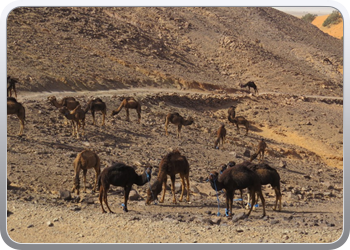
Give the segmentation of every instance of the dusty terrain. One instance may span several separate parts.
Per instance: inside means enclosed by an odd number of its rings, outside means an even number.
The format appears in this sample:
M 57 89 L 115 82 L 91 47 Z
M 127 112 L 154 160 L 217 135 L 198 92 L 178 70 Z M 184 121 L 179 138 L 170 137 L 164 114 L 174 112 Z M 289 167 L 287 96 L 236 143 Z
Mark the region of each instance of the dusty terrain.
M 342 41 L 324 33 L 312 25 L 272 8 L 35 8 L 18 8 L 10 14 L 8 20 L 8 74 L 19 79 L 18 100 L 26 107 L 26 122 L 23 136 L 18 138 L 19 123 L 16 116 L 7 115 L 7 176 L 11 183 L 7 191 L 7 232 L 13 241 L 23 243 L 40 242 L 80 243 L 84 242 L 127 243 L 203 243 L 207 242 L 224 243 L 255 242 L 329 243 L 337 241 L 343 232 L 343 108 Z M 144 205 L 148 184 L 140 187 L 135 185 L 128 213 L 122 212 L 123 190 L 114 186 L 108 194 L 109 204 L 115 214 L 102 214 L 97 193 L 91 193 L 95 171 L 88 170 L 88 193 L 73 194 L 65 200 L 63 193 L 71 190 L 73 183 L 73 160 L 86 147 L 98 152 L 104 168 L 113 162 L 120 161 L 132 166 L 140 173 L 140 165 L 148 163 L 158 167 L 161 158 L 173 149 L 179 149 L 188 159 L 190 166 L 191 201 L 172 204 L 169 189 L 164 204 Z M 258 207 L 248 219 L 241 215 L 247 211 L 237 202 L 234 206 L 235 217 L 230 221 L 224 216 L 225 198 L 223 193 L 219 193 L 219 208 L 215 192 L 206 181 L 209 172 L 230 161 L 241 162 L 250 158 L 260 138 L 265 138 L 268 145 L 265 161 L 280 172 L 283 198 L 281 212 L 273 211 L 275 195 L 271 187 L 266 186 L 263 191 L 267 204 L 267 217 L 261 218 L 262 208 Z M 71 136 L 71 127 L 66 125 L 58 110 L 46 101 L 49 95 L 77 97 L 83 108 L 92 97 L 99 97 L 106 102 L 108 113 L 105 126 L 100 128 L 101 114 L 97 113 L 98 126 L 93 126 L 91 114 L 87 113 L 85 133 L 80 139 Z M 134 96 L 142 105 L 141 125 L 136 123 L 137 118 L 135 110 L 130 111 L 131 122 L 125 122 L 125 110 L 113 118 L 110 114 L 126 96 Z M 182 128 L 180 140 L 176 138 L 176 127 L 169 124 L 169 136 L 165 136 L 164 125 L 166 114 L 172 111 L 194 118 L 194 124 Z M 236 114 L 245 116 L 250 122 L 250 131 L 246 137 L 227 121 L 227 109 L 232 105 L 236 106 Z M 228 136 L 224 147 L 214 150 L 215 133 L 222 123 L 226 125 Z M 259 95 L 253 95 L 238 85 L 253 79 L 258 84 Z M 155 181 L 158 171 L 155 166 L 150 183 Z M 323 63 L 324 58 L 329 58 L 333 65 Z M 177 178 L 177 198 L 180 186 Z
M 126 122 L 124 110 L 115 117 L 108 116 L 105 127 L 93 126 L 91 114 L 87 114 L 86 134 L 80 139 L 72 138 L 70 127 L 63 124 L 63 120 L 56 109 L 48 104 L 45 97 L 52 93 L 23 95 L 20 99 L 28 111 L 24 137 L 17 137 L 18 121 L 16 117 L 8 117 L 8 177 L 12 182 L 8 192 L 8 233 L 13 240 L 19 242 L 180 242 L 184 243 L 205 242 L 334 242 L 342 235 L 342 203 L 343 197 L 342 182 L 342 105 L 331 99 L 315 99 L 291 96 L 264 94 L 253 96 L 244 93 L 233 95 L 162 90 L 135 89 L 128 91 L 77 93 L 62 93 L 56 96 L 75 96 L 82 103 L 86 103 L 90 96 L 100 97 L 108 104 L 108 113 L 118 106 L 122 97 L 132 95 L 142 102 L 142 124 L 136 124 L 136 112 L 131 111 L 131 122 Z M 190 166 L 191 201 L 172 205 L 169 189 L 163 204 L 145 206 L 145 192 L 148 186 L 134 187 L 140 197 L 129 203 L 129 213 L 123 213 L 121 206 L 123 200 L 122 189 L 114 187 L 108 196 L 111 207 L 117 214 L 102 214 L 97 194 L 91 193 L 94 175 L 93 171 L 88 172 L 89 191 L 78 196 L 72 194 L 72 200 L 64 201 L 60 196 L 60 190 L 71 190 L 73 174 L 72 163 L 77 153 L 88 147 L 98 152 L 104 167 L 118 160 L 132 166 L 148 163 L 158 165 L 162 157 L 172 149 L 179 148 L 188 159 Z M 278 170 L 281 176 L 283 199 L 282 212 L 273 212 L 274 192 L 268 186 L 264 190 L 267 202 L 267 216 L 261 220 L 262 209 L 258 208 L 249 218 L 236 221 L 227 220 L 224 215 L 225 199 L 223 194 L 219 193 L 221 217 L 217 217 L 218 207 L 215 192 L 205 180 L 210 170 L 216 170 L 220 164 L 233 160 L 237 163 L 247 159 L 260 138 L 265 138 L 268 145 L 267 162 Z M 170 135 L 166 138 L 163 124 L 166 113 L 173 111 L 195 118 L 195 124 L 183 128 L 180 139 L 176 139 L 174 125 L 169 127 Z M 226 119 L 227 108 L 231 105 L 237 105 L 237 114 L 245 116 L 251 123 L 251 130 L 248 135 L 238 134 L 236 129 Z M 214 149 L 215 132 L 221 123 L 225 123 L 228 131 L 227 142 L 222 149 Z M 234 211 L 237 216 L 246 211 L 236 203 Z M 157 173 L 155 168 L 151 181 L 155 180 Z M 102 115 L 97 114 L 99 125 Z M 150 237 L 144 237 L 146 231 Z

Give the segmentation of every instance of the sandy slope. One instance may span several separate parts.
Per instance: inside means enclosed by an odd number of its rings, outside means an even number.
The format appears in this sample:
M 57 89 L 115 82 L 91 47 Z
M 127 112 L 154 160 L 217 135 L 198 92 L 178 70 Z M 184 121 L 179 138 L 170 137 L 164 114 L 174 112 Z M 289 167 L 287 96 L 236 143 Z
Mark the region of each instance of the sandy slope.
M 343 20 L 342 22 L 338 24 L 325 27 L 322 26 L 323 22 L 326 20 L 329 15 L 325 15 L 321 16 L 317 16 L 312 23 L 314 25 L 321 29 L 324 32 L 339 39 L 343 37 Z

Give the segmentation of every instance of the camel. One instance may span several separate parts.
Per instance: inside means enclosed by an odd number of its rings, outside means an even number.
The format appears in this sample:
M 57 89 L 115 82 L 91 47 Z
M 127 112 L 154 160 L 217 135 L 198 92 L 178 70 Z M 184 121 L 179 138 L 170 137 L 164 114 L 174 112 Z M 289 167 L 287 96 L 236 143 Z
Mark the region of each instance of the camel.
M 279 211 L 281 211 L 281 204 L 282 196 L 280 186 L 280 176 L 276 170 L 265 163 L 266 164 L 252 164 L 248 165 L 248 168 L 255 172 L 259 177 L 261 185 L 265 185 L 270 184 L 275 191 L 276 197 L 276 201 L 273 210 L 276 210 L 278 201 L 279 201 Z M 248 201 L 250 201 L 250 197 L 248 193 Z M 257 204 L 259 196 L 257 197 L 256 202 Z
M 11 97 L 7 97 L 7 115 L 16 114 L 19 119 L 20 123 L 20 129 L 18 135 L 18 136 L 22 136 L 23 134 L 25 118 L 25 110 L 24 106 L 15 99 L 16 98 Z
M 232 218 L 232 206 L 234 194 L 236 189 L 243 189 L 247 188 L 251 195 L 252 199 L 252 205 L 247 215 L 248 218 L 256 201 L 255 198 L 255 193 L 258 194 L 263 204 L 263 218 L 266 214 L 265 209 L 265 200 L 262 193 L 261 187 L 260 180 L 257 174 L 253 171 L 248 168 L 243 164 L 239 164 L 235 166 L 227 169 L 220 175 L 215 171 L 211 171 L 208 178 L 210 182 L 212 188 L 217 191 L 224 189 L 226 190 L 226 210 L 228 218 Z
M 75 190 L 78 196 L 79 194 L 80 184 L 79 175 L 81 170 L 83 170 L 83 175 L 84 187 L 83 192 L 86 192 L 86 178 L 87 170 L 93 168 L 94 168 L 95 172 L 95 181 L 94 186 L 92 192 L 96 191 L 97 181 L 98 181 L 98 177 L 101 171 L 100 168 L 100 160 L 97 154 L 94 152 L 90 150 L 83 150 L 82 152 L 78 153 L 78 154 L 73 163 L 74 169 L 75 174 L 73 187 L 71 192 L 73 193 Z
M 191 201 L 190 200 L 190 195 L 189 172 L 189 164 L 185 156 L 181 155 L 181 154 L 178 150 L 174 150 L 167 154 L 161 161 L 159 167 L 159 171 L 157 179 L 147 191 L 147 197 L 146 204 L 150 204 L 150 202 L 156 200 L 158 195 L 163 189 L 163 193 L 161 198 L 159 202 L 162 203 L 164 202 L 165 193 L 166 191 L 167 175 L 169 175 L 171 179 L 171 189 L 173 196 L 173 203 L 176 204 L 175 191 L 175 175 L 180 174 L 181 181 L 182 185 L 182 189 L 179 201 L 182 202 L 185 189 L 185 180 L 186 178 L 187 190 L 187 202 Z
M 79 102 L 73 97 L 65 97 L 58 101 L 57 100 L 55 96 L 49 96 L 48 99 L 49 103 L 59 109 L 63 107 L 68 107 L 66 108 L 70 111 L 75 109 L 79 104 Z M 64 124 L 67 124 L 67 119 L 65 118 Z
M 258 155 L 259 157 L 259 163 L 262 162 L 263 162 L 264 158 L 264 153 L 267 146 L 267 145 L 264 139 L 261 139 L 258 144 L 257 149 L 257 151 L 253 154 L 252 155 L 250 158 L 250 162 L 251 162 L 256 158 L 257 158 Z
M 141 117 L 141 104 L 132 97 L 127 97 L 129 98 L 125 98 L 117 109 L 113 110 L 111 115 L 113 116 L 118 114 L 121 110 L 123 108 L 125 108 L 126 112 L 126 121 L 130 122 L 129 115 L 129 109 L 136 109 L 138 116 L 138 122 L 136 123 L 140 123 Z
M 230 106 L 230 108 L 228 110 L 228 119 L 229 121 L 235 118 L 235 111 L 236 107 L 232 106 Z
M 79 129 L 82 125 L 83 133 L 84 135 L 85 119 L 85 112 L 81 107 L 79 104 L 74 110 L 70 111 L 68 109 L 66 106 L 61 107 L 59 110 L 59 112 L 65 116 L 65 118 L 66 118 L 71 121 L 73 132 L 72 131 L 72 136 L 77 135 L 78 140 L 79 138 Z
M 128 166 L 123 163 L 116 163 L 111 166 L 104 169 L 99 176 L 98 181 L 99 199 L 103 213 L 107 213 L 106 212 L 103 206 L 103 202 L 105 203 L 110 213 L 113 213 L 109 207 L 107 199 L 107 193 L 111 185 L 117 186 L 124 187 L 124 204 L 123 208 L 124 212 L 128 212 L 127 203 L 129 196 L 129 194 L 133 184 L 141 186 L 150 181 L 151 178 L 152 166 L 145 167 L 145 169 L 142 175 L 138 175 L 132 167 Z
M 17 82 L 18 84 L 18 80 L 13 78 L 10 76 L 8 76 L 7 79 L 7 83 L 9 84 L 7 88 L 7 97 L 12 97 L 12 90 L 14 91 L 15 97 L 16 98 L 17 98 L 16 85 Z
M 194 122 L 192 118 L 190 116 L 187 120 L 182 117 L 179 113 L 169 113 L 166 117 L 165 126 L 165 130 L 167 137 L 168 135 L 168 126 L 169 122 L 178 126 L 177 131 L 177 138 L 181 137 L 180 136 L 181 129 L 183 125 L 186 126 L 190 125 Z
M 218 130 L 217 133 L 217 138 L 214 145 L 214 148 L 219 149 L 220 140 L 221 140 L 222 148 L 225 140 L 226 135 L 226 131 L 225 126 L 223 123 Z
M 84 111 L 85 111 L 86 114 L 90 109 L 93 119 L 93 125 L 96 125 L 95 118 L 95 111 L 101 111 L 103 116 L 102 126 L 106 125 L 105 124 L 106 106 L 105 102 L 103 102 L 100 98 L 96 98 L 91 100 L 90 100 L 87 105 L 87 106 Z
M 239 130 L 239 125 L 244 125 L 246 129 L 246 134 L 244 135 L 247 135 L 249 130 L 249 121 L 247 120 L 242 116 L 238 116 L 232 119 L 231 119 L 229 115 L 229 121 L 234 124 L 235 124 L 237 128 L 238 134 L 240 133 Z
M 48 100 L 51 104 L 52 105 L 59 109 L 60 108 L 64 107 L 63 106 L 67 107 L 68 110 L 72 110 L 76 108 L 79 104 L 79 102 L 73 97 L 65 97 L 60 100 L 62 101 L 57 101 L 56 97 L 54 96 L 50 96 L 49 95 Z
M 247 88 L 249 88 L 249 92 L 250 92 L 250 88 L 253 88 L 255 92 L 256 95 L 258 93 L 258 89 L 256 85 L 253 81 L 251 81 L 247 82 L 248 83 L 242 85 L 241 83 L 241 88 L 249 87 Z

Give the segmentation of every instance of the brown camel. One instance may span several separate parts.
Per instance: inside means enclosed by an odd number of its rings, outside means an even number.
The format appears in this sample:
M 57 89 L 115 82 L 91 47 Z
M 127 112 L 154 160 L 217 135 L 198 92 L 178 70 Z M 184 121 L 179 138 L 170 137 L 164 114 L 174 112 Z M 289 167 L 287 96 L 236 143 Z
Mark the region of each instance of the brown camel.
M 278 201 L 279 201 L 279 211 L 281 211 L 281 204 L 282 196 L 280 186 L 280 176 L 276 170 L 265 163 L 266 164 L 252 164 L 248 165 L 248 168 L 255 172 L 258 176 L 260 180 L 261 185 L 265 185 L 270 184 L 275 191 L 276 197 L 276 201 L 273 210 L 276 210 Z M 250 201 L 250 198 L 248 193 L 248 201 Z M 257 196 L 256 202 L 258 202 L 258 198 Z
M 248 168 L 243 164 L 239 164 L 227 169 L 220 175 L 215 171 L 211 171 L 208 178 L 213 189 L 217 191 L 224 189 L 226 190 L 226 214 L 230 219 L 232 216 L 232 206 L 234 194 L 236 189 L 243 189 L 247 188 L 251 195 L 252 199 L 252 205 L 247 215 L 249 216 L 256 201 L 255 198 L 255 193 L 257 193 L 262 201 L 263 205 L 263 216 L 267 215 L 266 214 L 265 209 L 265 200 L 262 193 L 261 187 L 260 180 L 257 174 L 253 171 Z
M 80 183 L 79 175 L 81 170 L 83 170 L 83 175 L 84 187 L 83 192 L 86 192 L 86 178 L 87 170 L 93 168 L 94 168 L 95 172 L 95 181 L 94 186 L 92 190 L 93 192 L 96 191 L 97 181 L 98 181 L 98 177 L 101 171 L 100 168 L 100 160 L 97 154 L 94 152 L 90 150 L 83 150 L 82 152 L 78 153 L 78 154 L 73 163 L 75 175 L 74 173 L 74 182 L 73 187 L 71 192 L 73 192 L 76 190 L 77 195 L 79 195 Z
M 167 134 L 168 136 L 168 126 L 169 122 L 178 126 L 177 131 L 177 138 L 181 137 L 180 136 L 181 129 L 183 125 L 186 126 L 190 125 L 194 122 L 192 118 L 190 116 L 187 120 L 182 117 L 179 113 L 169 113 L 166 118 L 165 125 L 166 136 Z
M 240 133 L 239 130 L 239 125 L 244 125 L 246 129 L 246 134 L 244 135 L 247 135 L 249 130 L 249 121 L 247 120 L 242 116 L 238 116 L 232 119 L 229 116 L 229 121 L 234 124 L 236 125 L 238 134 Z
M 14 78 L 13 79 L 10 75 L 9 77 L 8 75 L 7 80 L 8 85 L 7 90 L 7 97 L 12 97 L 12 91 L 14 91 L 15 97 L 16 98 L 17 98 L 16 85 L 17 82 L 18 84 L 18 80 Z
M 24 126 L 25 118 L 25 110 L 24 106 L 15 99 L 16 98 L 11 97 L 7 97 L 7 115 L 16 114 L 19 119 L 20 123 L 20 129 L 18 135 L 21 136 L 23 135 Z
M 66 106 L 61 107 L 59 110 L 60 113 L 64 115 L 67 119 L 71 121 L 72 127 L 73 130 L 72 135 L 77 135 L 78 140 L 79 138 L 79 129 L 82 125 L 83 133 L 84 135 L 85 119 L 85 112 L 81 107 L 79 104 L 74 110 L 70 111 L 68 109 Z
M 50 96 L 49 95 L 48 100 L 51 104 L 57 108 L 62 108 L 64 106 L 68 108 L 68 110 L 72 110 L 76 108 L 79 104 L 79 102 L 73 97 L 65 97 L 60 100 L 62 101 L 57 101 L 56 97 L 54 96 Z
M 232 106 L 230 106 L 230 108 L 228 110 L 228 119 L 229 121 L 235 118 L 235 111 L 236 107 Z
M 258 93 L 258 89 L 256 85 L 253 81 L 249 81 L 249 82 L 243 85 L 241 85 L 241 89 L 242 88 L 248 87 L 249 88 L 249 92 L 250 92 L 250 88 L 253 88 L 255 92 L 256 95 Z
M 107 195 L 110 185 L 124 187 L 124 205 L 123 211 L 128 212 L 127 206 L 127 202 L 129 197 L 129 194 L 133 184 L 141 186 L 150 181 L 151 178 L 152 166 L 146 166 L 144 172 L 142 175 L 138 175 L 132 167 L 128 166 L 123 163 L 116 163 L 111 166 L 104 169 L 99 176 L 98 181 L 99 199 L 103 213 L 107 213 L 103 207 L 103 202 L 105 203 L 110 213 L 113 213 L 109 207 L 107 199 Z
M 256 158 L 257 158 L 258 155 L 259 157 L 259 163 L 262 162 L 263 162 L 264 158 L 264 153 L 267 146 L 267 145 L 264 139 L 261 139 L 258 144 L 257 149 L 257 151 L 253 154 L 252 155 L 250 158 L 250 162 L 251 162 Z
M 103 102 L 100 98 L 96 98 L 89 101 L 86 108 L 85 109 L 85 113 L 87 113 L 90 109 L 93 119 L 93 125 L 96 125 L 95 118 L 95 111 L 101 111 L 103 116 L 102 126 L 106 125 L 105 124 L 106 106 L 105 102 Z
M 66 108 L 70 111 L 75 109 L 79 104 L 79 102 L 73 97 L 65 97 L 58 101 L 57 100 L 55 96 L 49 96 L 48 99 L 49 103 L 59 109 L 63 107 L 68 107 Z M 65 117 L 64 124 L 67 124 L 67 120 Z
M 123 108 L 125 108 L 126 112 L 126 121 L 130 121 L 129 116 L 129 109 L 136 109 L 138 116 L 138 123 L 140 123 L 141 117 L 141 104 L 132 97 L 127 97 L 129 98 L 125 98 L 117 109 L 113 110 L 111 115 L 113 116 L 119 113 L 122 109 Z
M 169 175 L 171 179 L 171 189 L 173 196 L 173 203 L 176 204 L 175 191 L 175 175 L 179 173 L 180 175 L 182 186 L 182 191 L 179 199 L 180 203 L 183 199 L 185 188 L 185 178 L 187 185 L 187 202 L 191 201 L 190 200 L 190 195 L 189 172 L 189 164 L 185 156 L 182 156 L 178 150 L 174 150 L 167 154 L 161 161 L 159 167 L 159 171 L 157 179 L 147 191 L 147 197 L 146 204 L 150 204 L 152 201 L 156 200 L 158 195 L 163 189 L 163 193 L 160 201 L 158 202 L 163 203 L 164 201 L 165 193 L 166 191 L 167 175 Z
M 225 126 L 223 123 L 218 130 L 217 133 L 217 138 L 214 145 L 214 148 L 219 149 L 220 140 L 221 140 L 221 144 L 223 148 L 224 140 L 225 142 L 226 132 Z

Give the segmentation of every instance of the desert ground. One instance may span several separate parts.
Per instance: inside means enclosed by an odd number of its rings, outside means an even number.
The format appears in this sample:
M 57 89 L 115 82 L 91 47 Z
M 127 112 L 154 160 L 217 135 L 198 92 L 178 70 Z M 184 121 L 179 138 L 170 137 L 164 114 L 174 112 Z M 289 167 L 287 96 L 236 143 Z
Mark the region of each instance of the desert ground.
M 12 182 L 8 188 L 8 215 L 7 233 L 14 242 L 25 243 L 39 242 L 80 243 L 94 242 L 113 243 L 261 243 L 281 242 L 296 243 L 329 243 L 337 241 L 343 231 L 342 99 L 332 98 L 295 96 L 264 93 L 257 95 L 241 92 L 235 94 L 198 92 L 173 89 L 130 89 L 130 90 L 69 93 L 23 93 L 19 99 L 26 108 L 26 123 L 23 137 L 18 137 L 19 122 L 16 116 L 8 116 L 8 146 L 7 163 L 8 179 Z M 168 187 L 164 203 L 145 205 L 147 185 L 139 186 L 134 185 L 128 206 L 130 212 L 124 213 L 121 206 L 123 199 L 123 188 L 113 186 L 108 194 L 109 205 L 116 214 L 102 213 L 97 193 L 91 193 L 94 177 L 94 170 L 88 170 L 88 191 L 79 195 L 72 193 L 69 198 L 61 195 L 65 192 L 70 192 L 73 184 L 73 160 L 85 147 L 98 153 L 102 163 L 102 169 L 114 162 L 119 161 L 134 167 L 138 173 L 142 172 L 141 165 L 149 163 L 154 166 L 151 183 L 157 179 L 157 167 L 162 157 L 172 150 L 177 149 L 188 158 L 190 166 L 190 200 L 172 204 L 172 195 Z M 267 216 L 261 218 L 263 208 L 259 207 L 247 218 L 243 215 L 248 211 L 242 208 L 238 200 L 234 205 L 234 215 L 232 221 L 225 217 L 225 194 L 220 192 L 218 205 L 216 193 L 205 180 L 211 170 L 218 170 L 220 164 L 232 161 L 239 163 L 250 158 L 260 138 L 265 138 L 268 146 L 265 162 L 276 169 L 281 176 L 282 211 L 273 211 L 275 196 L 273 189 L 269 186 L 262 188 L 267 204 Z M 64 96 L 74 96 L 81 103 L 85 103 L 93 97 L 99 97 L 106 102 L 108 111 L 105 127 L 101 127 L 102 118 L 101 113 L 97 113 L 97 125 L 93 127 L 91 114 L 87 113 L 85 132 L 80 139 L 72 136 L 70 126 L 64 125 L 63 117 L 46 99 L 53 94 L 59 100 Z M 142 104 L 142 115 L 141 124 L 136 124 L 137 118 L 135 110 L 130 111 L 130 122 L 125 121 L 125 110 L 113 117 L 109 114 L 117 107 L 123 98 L 132 95 Z M 165 136 L 164 123 L 166 114 L 173 111 L 181 113 L 184 117 L 191 116 L 196 121 L 192 125 L 182 127 L 180 139 L 176 138 L 176 127 L 169 124 L 169 136 Z M 232 105 L 236 106 L 236 114 L 245 116 L 251 122 L 249 134 L 244 136 L 244 128 L 238 135 L 236 127 L 227 121 L 227 109 Z M 227 131 L 226 143 L 218 149 L 214 148 L 215 134 L 221 124 L 225 124 Z M 180 183 L 177 175 L 175 188 L 179 199 Z
M 336 242 L 343 234 L 343 41 L 325 33 L 315 26 L 298 18 L 268 7 L 173 7 L 126 8 L 118 7 L 19 7 L 10 12 L 7 19 L 7 75 L 18 80 L 17 99 L 25 108 L 26 118 L 23 135 L 18 137 L 19 121 L 16 115 L 7 115 L 7 233 L 16 249 L 31 243 L 329 243 Z M 261 139 L 265 139 L 267 146 L 264 162 L 279 172 L 282 197 L 282 210 L 274 211 L 275 194 L 270 184 L 262 187 L 266 203 L 266 216 L 262 217 L 262 203 L 247 217 L 248 210 L 242 207 L 239 199 L 234 201 L 232 219 L 225 216 L 226 199 L 224 192 L 216 192 L 207 181 L 210 171 L 218 171 L 220 166 L 232 161 L 240 163 L 250 159 Z M 153 166 L 150 182 L 140 186 L 134 185 L 128 204 L 129 212 L 122 212 L 123 188 L 112 186 L 108 193 L 109 206 L 114 213 L 102 213 L 98 192 L 92 192 L 95 175 L 93 170 L 87 171 L 87 191 L 78 195 L 72 191 L 74 171 L 72 162 L 83 149 L 93 150 L 100 157 L 102 170 L 116 162 L 121 162 L 134 168 L 139 176 L 143 173 L 143 165 Z M 158 178 L 160 160 L 170 152 L 177 149 L 187 158 L 190 168 L 189 200 L 179 201 L 181 185 L 177 175 L 175 185 L 177 203 L 173 204 L 169 177 L 164 202 L 146 204 L 147 191 Z M 79 138 L 72 136 L 72 129 L 58 110 L 47 101 L 51 95 L 60 100 L 64 97 L 75 97 L 83 109 L 92 98 L 101 98 L 107 105 L 106 125 L 102 126 L 102 114 L 96 112 L 97 124 L 93 126 L 91 112 L 86 113 L 86 125 Z M 126 121 L 125 109 L 111 117 L 112 110 L 116 109 L 125 97 L 134 97 L 141 105 L 141 122 L 137 123 L 136 110 L 130 110 L 130 121 Z M 169 112 L 177 112 L 187 119 L 193 118 L 194 124 L 183 126 L 178 139 L 175 125 L 170 124 L 168 137 L 164 127 L 166 117 Z M 236 106 L 236 116 L 244 116 L 249 122 L 249 131 L 246 136 L 243 126 L 238 129 L 228 120 L 228 108 Z M 218 149 L 214 148 L 217 130 L 223 123 L 227 131 L 226 141 Z M 258 87 L 258 93 L 240 86 L 253 80 Z M 247 191 L 244 190 L 243 202 L 247 203 Z M 237 190 L 234 199 L 240 198 Z

